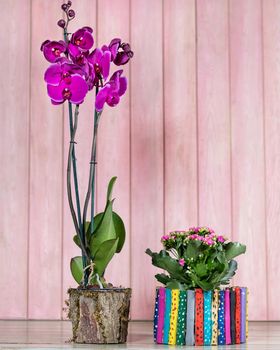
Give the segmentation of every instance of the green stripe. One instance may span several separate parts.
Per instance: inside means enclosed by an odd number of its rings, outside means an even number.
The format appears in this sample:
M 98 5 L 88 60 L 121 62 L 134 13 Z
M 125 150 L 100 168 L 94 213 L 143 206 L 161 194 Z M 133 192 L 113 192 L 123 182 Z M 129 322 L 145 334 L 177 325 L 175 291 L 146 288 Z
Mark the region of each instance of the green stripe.
M 176 344 L 179 345 L 185 345 L 186 324 L 186 312 L 187 296 L 187 292 L 185 291 L 180 291 L 179 295 L 179 299 L 178 318 L 177 325 Z

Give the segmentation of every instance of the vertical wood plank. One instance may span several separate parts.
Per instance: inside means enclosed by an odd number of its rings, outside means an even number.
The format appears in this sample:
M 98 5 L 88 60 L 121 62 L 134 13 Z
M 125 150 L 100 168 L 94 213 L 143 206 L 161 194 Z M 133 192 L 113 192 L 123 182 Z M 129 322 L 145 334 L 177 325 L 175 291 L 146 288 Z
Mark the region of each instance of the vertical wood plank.
M 48 65 L 40 51 L 41 44 L 45 39 L 56 40 L 61 39 L 61 30 L 56 24 L 57 20 L 63 15 L 58 2 L 47 2 L 43 0 L 33 0 L 32 4 L 31 79 L 31 127 L 30 184 L 30 237 L 29 260 L 29 302 L 28 317 L 32 319 L 60 319 L 61 311 L 61 252 L 62 218 L 62 146 L 63 118 L 61 105 L 54 107 L 48 98 L 45 84 L 43 80 L 44 72 Z
M 280 306 L 278 300 L 278 295 L 277 288 L 272 288 L 276 281 L 280 281 L 280 270 L 278 253 L 280 249 L 280 241 L 277 227 L 280 227 L 280 219 L 279 215 L 280 209 L 280 183 L 279 179 L 280 169 L 280 117 L 280 100 L 279 102 L 280 91 L 280 2 L 275 0 L 263 1 L 263 32 L 264 72 L 265 133 L 266 183 L 267 227 L 267 247 L 266 251 L 267 265 L 267 288 L 268 314 L 267 316 L 269 320 L 280 320 Z
M 121 285 L 126 287 L 130 286 L 130 229 L 129 225 L 130 221 L 130 122 L 129 93 L 130 87 L 116 107 L 112 108 L 106 105 L 102 115 L 99 129 L 98 142 L 98 151 L 97 194 L 98 212 L 103 211 L 106 205 L 105 201 L 107 188 L 108 183 L 113 175 L 118 177 L 114 190 L 113 198 L 116 198 L 114 205 L 114 210 L 121 216 L 124 221 L 126 229 L 126 240 L 125 245 L 121 253 L 115 255 L 112 261 L 109 265 L 105 275 L 106 280 L 117 286 Z M 98 46 L 100 47 L 104 44 L 108 45 L 113 38 L 120 38 L 125 42 L 129 42 L 129 0 L 117 0 L 113 2 L 109 0 L 98 1 Z M 129 77 L 129 65 L 118 67 L 111 63 L 111 75 L 115 70 L 123 69 L 129 85 L 131 84 Z
M 230 129 L 229 100 L 229 71 L 228 48 L 228 6 L 227 1 L 221 0 L 211 0 L 206 2 L 202 0 L 197 0 L 197 82 L 198 116 L 198 152 L 199 172 L 198 176 L 199 180 L 199 224 L 209 226 L 226 235 L 230 235 L 231 227 L 231 204 Z
M 232 145 L 233 213 L 233 225 L 234 239 L 247 244 L 247 254 L 239 258 L 240 264 L 236 280 L 239 285 L 247 285 L 250 291 L 250 301 L 249 316 L 251 320 L 265 320 L 267 316 L 267 311 L 266 274 L 266 248 L 265 201 L 265 186 L 263 110 L 262 49 L 262 14 L 261 1 L 249 0 L 232 0 L 230 4 L 230 43 L 231 79 L 231 104 L 232 126 Z
M 71 215 L 67 198 L 66 179 L 67 160 L 70 137 L 69 126 L 68 107 L 65 103 L 64 110 L 64 143 L 63 180 L 63 196 L 64 200 L 63 205 L 63 247 L 62 251 L 63 259 L 63 266 L 62 264 L 63 275 L 62 304 L 68 298 L 67 293 L 68 288 L 78 286 L 73 278 L 70 269 L 70 262 L 71 258 L 81 254 L 80 250 L 73 241 L 75 230 Z M 84 103 L 80 105 L 79 123 L 76 135 L 76 139 L 77 143 L 75 151 L 76 151 L 78 179 L 81 201 L 81 206 L 83 207 L 88 184 L 89 170 L 89 166 L 91 150 L 93 119 L 94 91 L 90 91 L 86 97 Z M 76 17 L 71 23 L 69 28 L 71 33 L 85 26 L 89 26 L 93 28 L 93 34 L 95 42 L 94 47 L 97 43 L 97 31 L 96 4 L 96 0 L 85 0 L 81 1 L 73 1 L 72 7 L 76 13 Z M 63 313 L 63 317 L 67 316 Z
M 132 79 L 131 84 L 131 104 L 132 108 L 131 125 L 131 189 L 132 193 L 131 210 L 131 227 L 132 231 L 131 250 L 132 285 L 133 293 L 132 315 L 133 319 L 150 319 L 152 315 L 155 283 L 154 274 L 155 270 L 152 266 L 150 259 L 144 252 L 147 247 L 156 250 L 160 248 L 160 238 L 163 233 L 163 104 L 163 98 L 162 35 L 163 31 L 162 24 L 162 1 L 158 0 L 151 1 L 147 0 L 131 0 L 131 41 L 135 54 L 131 68 Z
M 1 279 L 0 318 L 27 318 L 27 281 L 28 205 L 28 196 L 29 170 L 28 166 L 29 156 L 29 105 L 30 45 L 29 41 L 30 33 L 30 1 L 9 0 L 0 2 L 1 6 L 1 25 L 2 29 L 0 33 L 1 47 L 1 81 L 0 85 L 1 119 L 0 160 L 1 164 L 0 181 L 1 185 L 0 206 L 1 215 L 0 230 L 0 261 Z
M 178 0 L 172 1 L 166 0 L 164 3 L 164 80 L 165 134 L 165 227 L 166 230 L 184 229 L 197 224 L 197 217 L 198 213 L 197 202 L 197 147 L 196 130 L 197 126 L 196 109 L 196 46 L 195 1 L 190 1 Z

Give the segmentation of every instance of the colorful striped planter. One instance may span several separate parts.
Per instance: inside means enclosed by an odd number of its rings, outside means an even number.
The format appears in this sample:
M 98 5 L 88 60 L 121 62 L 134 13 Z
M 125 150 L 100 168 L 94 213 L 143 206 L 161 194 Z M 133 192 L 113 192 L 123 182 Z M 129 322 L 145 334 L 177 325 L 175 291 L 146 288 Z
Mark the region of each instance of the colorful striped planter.
M 248 303 L 247 299 L 248 293 L 247 288 L 233 287 L 222 290 L 206 291 L 199 289 L 184 291 L 176 289 L 171 290 L 166 288 L 161 287 L 156 289 L 156 295 L 154 319 L 154 341 L 159 344 L 180 345 L 224 345 L 245 343 L 248 336 Z

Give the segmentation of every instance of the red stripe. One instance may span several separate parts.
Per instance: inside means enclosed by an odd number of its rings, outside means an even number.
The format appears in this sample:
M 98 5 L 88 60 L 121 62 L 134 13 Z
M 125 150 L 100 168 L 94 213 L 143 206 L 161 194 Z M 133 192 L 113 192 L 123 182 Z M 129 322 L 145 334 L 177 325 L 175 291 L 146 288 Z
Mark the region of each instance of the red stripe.
M 203 345 L 204 343 L 203 324 L 203 311 L 204 313 L 203 304 L 203 293 L 202 289 L 196 289 L 195 292 L 195 345 Z
M 236 324 L 236 344 L 240 344 L 240 340 L 241 326 L 241 303 L 240 288 L 237 287 L 235 290 L 236 296 L 236 307 L 235 311 L 236 315 L 235 314 Z

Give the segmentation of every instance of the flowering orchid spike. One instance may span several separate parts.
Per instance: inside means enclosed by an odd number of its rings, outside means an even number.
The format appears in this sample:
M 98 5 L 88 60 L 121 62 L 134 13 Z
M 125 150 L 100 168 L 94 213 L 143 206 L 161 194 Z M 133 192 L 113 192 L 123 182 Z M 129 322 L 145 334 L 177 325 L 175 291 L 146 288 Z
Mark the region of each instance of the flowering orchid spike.
M 121 76 L 121 75 L 123 71 L 119 70 L 114 73 L 110 79 L 108 83 L 106 83 L 104 87 L 99 91 L 96 97 L 96 101 L 95 105 L 97 112 L 101 112 L 104 106 L 105 102 L 110 106 L 112 107 L 116 106 L 119 102 L 120 101 L 120 97 L 126 92 L 127 86 L 127 80 L 126 78 Z

